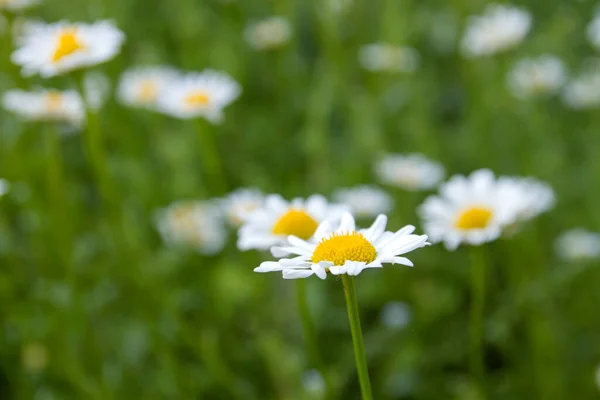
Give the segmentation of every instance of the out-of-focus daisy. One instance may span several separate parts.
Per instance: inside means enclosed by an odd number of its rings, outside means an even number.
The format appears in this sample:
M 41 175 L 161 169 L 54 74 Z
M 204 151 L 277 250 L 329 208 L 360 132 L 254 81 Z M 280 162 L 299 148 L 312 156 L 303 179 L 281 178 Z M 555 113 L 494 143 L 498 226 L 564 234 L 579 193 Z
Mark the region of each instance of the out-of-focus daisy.
M 91 24 L 62 22 L 48 24 L 36 23 L 23 30 L 23 36 L 18 39 L 19 48 L 13 52 L 11 59 L 15 63 L 21 66 L 23 75 L 27 76 L 38 74 L 45 78 L 62 74 L 75 69 L 96 65 L 108 61 L 117 55 L 124 40 L 124 34 L 110 21 L 99 21 Z
M 281 47 L 290 39 L 292 32 L 290 24 L 284 17 L 274 16 L 255 23 L 250 24 L 245 31 L 245 40 L 254 48 L 260 50 L 269 50 Z
M 200 73 L 189 73 L 171 82 L 169 87 L 158 99 L 158 109 L 163 112 L 176 118 L 187 119 L 202 117 L 213 123 L 219 123 L 223 117 L 223 109 L 236 99 L 241 94 L 241 87 L 235 80 L 225 73 L 212 70 L 206 70 Z
M 369 229 L 356 230 L 354 219 L 350 213 L 343 213 L 339 226 L 335 230 L 329 220 L 321 223 L 314 235 L 315 241 L 306 241 L 292 235 L 288 239 L 289 245 L 283 247 L 275 246 L 270 250 L 275 257 L 292 257 L 283 258 L 276 262 L 271 261 L 263 262 L 259 267 L 255 268 L 255 272 L 263 272 L 282 271 L 284 279 L 306 278 L 314 274 L 321 279 L 325 279 L 328 272 L 334 275 L 346 274 L 353 276 L 360 274 L 366 268 L 382 268 L 383 263 L 399 264 L 413 266 L 412 262 L 408 259 L 400 256 L 416 249 L 428 245 L 426 235 L 415 235 L 411 233 L 416 229 L 409 225 L 396 232 L 385 232 L 387 221 L 386 215 L 379 215 Z
M 588 231 L 582 228 L 574 228 L 576 229 L 569 230 L 560 235 L 555 242 L 555 248 L 560 258 L 569 261 L 582 261 L 600 258 L 600 233 Z
M 515 215 L 515 223 L 523 222 L 531 219 L 551 209 L 555 203 L 555 195 L 554 191 L 548 184 L 533 178 L 509 177 L 500 177 L 498 180 L 498 190 L 505 193 L 500 196 L 505 198 L 514 211 Z
M 258 189 L 242 188 L 234 191 L 225 198 L 222 203 L 224 213 L 230 224 L 235 227 L 240 227 L 247 219 L 251 213 L 262 206 L 264 201 L 264 196 Z
M 376 217 L 378 214 L 387 213 L 393 208 L 393 202 L 389 194 L 383 190 L 374 186 L 366 185 L 362 185 L 351 188 L 347 188 L 337 189 L 332 196 L 334 200 L 349 207 L 351 211 L 356 217 L 361 218 Z
M 109 77 L 102 73 L 97 71 L 93 71 L 88 73 L 84 76 L 83 85 L 84 97 L 88 108 L 94 111 L 98 111 L 103 107 L 107 100 L 111 89 Z
M 468 177 L 458 175 L 454 176 L 440 186 L 440 195 L 428 197 L 419 208 L 419 212 L 424 221 L 424 230 L 433 243 L 444 242 L 447 249 L 452 250 L 456 249 L 460 243 L 477 245 L 497 239 L 501 234 L 504 227 L 515 222 L 517 213 L 520 208 L 518 203 L 520 199 L 521 190 L 516 186 L 513 191 L 508 183 L 499 185 L 492 172 L 486 169 L 482 169 L 474 172 Z
M 40 0 L 0 0 L 0 10 L 4 9 L 10 11 L 17 11 L 31 7 L 40 3 Z
M 412 72 L 419 66 L 419 54 L 414 48 L 398 46 L 384 43 L 374 43 L 360 47 L 359 54 L 359 61 L 362 67 L 370 71 L 403 72 Z
M 514 47 L 521 43 L 529 31 L 531 26 L 532 20 L 530 13 L 520 8 L 497 4 L 490 4 L 485 9 L 483 15 L 470 17 L 461 43 L 463 53 L 467 56 L 472 57 L 489 55 L 504 51 Z
M 122 74 L 117 92 L 119 101 L 124 104 L 129 106 L 155 109 L 158 103 L 158 99 L 164 95 L 165 91 L 178 76 L 178 72 L 173 68 L 162 66 L 154 66 L 152 67 L 139 67 L 130 69 Z
M 185 246 L 193 248 L 202 254 L 210 255 L 218 253 L 224 247 L 226 240 L 226 231 L 219 214 L 218 208 L 213 203 L 197 201 L 178 201 L 159 211 L 156 216 L 156 220 L 157 228 L 163 238 L 168 244 Z
M 324 379 L 321 373 L 317 370 L 309 370 L 303 373 L 302 378 L 302 384 L 305 391 L 313 396 L 318 396 L 315 398 L 321 398 L 324 394 L 326 390 L 326 384 Z
M 10 184 L 8 180 L 0 178 L 0 197 L 1 197 L 7 194 L 10 190 Z
M 18 115 L 24 119 L 32 121 L 57 122 L 63 122 L 75 125 L 81 125 L 85 120 L 85 109 L 83 101 L 77 92 L 72 90 L 62 91 L 50 89 L 41 89 L 33 91 L 25 91 L 16 89 L 5 92 L 2 99 L 3 107 L 8 110 Z
M 381 313 L 381 319 L 383 323 L 387 328 L 392 329 L 400 330 L 407 326 L 410 321 L 411 317 L 411 312 L 410 308 L 406 303 L 402 302 L 391 302 L 386 304 L 385 304 Z
M 273 246 L 285 244 L 289 235 L 293 235 L 306 240 L 311 238 L 315 232 L 319 224 L 327 219 L 338 219 L 347 208 L 336 204 L 329 204 L 323 196 L 313 195 L 305 200 L 298 198 L 288 202 L 278 195 L 270 195 L 265 198 L 263 206 L 253 212 L 246 218 L 246 223 L 239 229 L 238 248 L 242 250 L 256 249 L 267 250 Z
M 574 109 L 583 109 L 596 108 L 600 106 L 600 71 L 586 71 L 583 74 L 567 83 L 562 94 L 562 98 L 566 105 Z
M 516 97 L 523 98 L 531 97 L 541 95 L 549 95 L 554 93 L 559 90 L 566 80 L 566 72 L 562 61 L 557 57 L 550 55 L 544 55 L 536 58 L 529 58 L 523 59 L 516 63 L 508 76 L 508 85 L 510 90 Z
M 375 171 L 381 181 L 386 184 L 403 188 L 409 190 L 425 190 L 433 188 L 444 178 L 445 172 L 443 166 L 439 163 L 433 161 L 420 154 L 409 154 L 405 155 L 399 154 L 388 154 L 379 161 L 375 167 Z
M 587 27 L 587 36 L 590 43 L 598 50 L 600 50 L 600 14 L 597 14 Z

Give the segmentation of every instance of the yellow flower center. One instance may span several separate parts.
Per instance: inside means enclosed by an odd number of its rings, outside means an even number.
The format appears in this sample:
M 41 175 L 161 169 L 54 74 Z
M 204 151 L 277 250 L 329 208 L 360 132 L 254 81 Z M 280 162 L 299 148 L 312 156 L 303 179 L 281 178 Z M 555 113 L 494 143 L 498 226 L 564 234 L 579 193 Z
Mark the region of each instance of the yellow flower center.
M 280 217 L 273 227 L 272 233 L 278 235 L 293 235 L 305 240 L 311 237 L 314 233 L 318 226 L 318 223 L 307 213 L 303 210 L 295 209 L 291 209 L 286 213 Z
M 62 105 L 63 97 L 61 93 L 56 91 L 52 92 L 48 92 L 45 97 L 46 105 L 47 107 L 50 112 L 54 112 L 58 111 L 61 107 Z
M 369 263 L 373 262 L 376 258 L 377 254 L 375 247 L 360 233 L 356 232 L 349 232 L 351 233 L 336 234 L 321 241 L 317 246 L 313 254 L 311 262 L 316 263 L 323 261 L 331 262 L 336 266 L 340 266 L 344 265 L 346 261 L 353 261 Z
M 156 84 L 152 80 L 148 80 L 141 83 L 138 89 L 138 97 L 140 101 L 147 102 L 151 102 L 155 100 L 158 94 L 158 89 Z
M 195 108 L 199 108 L 208 105 L 209 101 L 209 99 L 208 95 L 204 92 L 194 92 L 196 93 L 192 93 L 185 97 L 184 102 L 189 106 Z
M 479 229 L 483 229 L 487 227 L 492 217 L 492 212 L 489 208 L 483 207 L 471 207 L 461 212 L 457 219 L 455 224 L 456 228 L 463 230 Z
M 57 46 L 52 58 L 52 63 L 57 63 L 65 57 L 70 55 L 78 51 L 85 49 L 85 47 L 79 40 L 77 36 L 77 29 L 68 29 L 63 31 L 60 35 L 57 42 Z

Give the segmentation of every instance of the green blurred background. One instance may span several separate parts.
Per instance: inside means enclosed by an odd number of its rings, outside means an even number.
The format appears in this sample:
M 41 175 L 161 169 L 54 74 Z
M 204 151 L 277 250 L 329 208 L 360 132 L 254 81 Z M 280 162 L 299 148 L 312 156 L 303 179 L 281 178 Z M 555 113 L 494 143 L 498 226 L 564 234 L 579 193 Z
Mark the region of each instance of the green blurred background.
M 66 185 L 53 191 L 47 184 L 48 162 L 43 139 L 54 127 L 25 124 L 3 110 L 0 115 L 0 175 L 13 183 L 12 191 L 0 200 L 0 399 L 325 399 L 305 348 L 295 300 L 296 285 L 275 274 L 256 274 L 251 270 L 270 255 L 237 252 L 234 231 L 225 249 L 214 258 L 163 246 L 153 224 L 153 212 L 175 200 L 220 197 L 239 186 L 252 186 L 288 197 L 331 193 L 335 188 L 374 182 L 371 165 L 385 152 L 419 152 L 444 163 L 449 175 L 487 167 L 499 174 L 531 175 L 549 182 L 557 192 L 557 206 L 513 236 L 487 245 L 484 253 L 489 263 L 485 343 L 488 399 L 598 399 L 594 375 L 600 356 L 600 271 L 595 263 L 565 263 L 554 254 L 554 239 L 564 230 L 578 226 L 598 229 L 600 222 L 600 118 L 596 110 L 572 111 L 557 98 L 535 101 L 516 100 L 506 88 L 506 72 L 520 57 L 551 53 L 560 56 L 574 75 L 594 52 L 584 35 L 596 3 L 552 0 L 514 2 L 533 12 L 533 28 L 524 43 L 514 50 L 489 58 L 465 60 L 456 49 L 467 15 L 481 13 L 485 1 L 356 0 L 337 10 L 332 1 L 48 0 L 27 14 L 49 21 L 112 18 L 128 37 L 120 56 L 99 68 L 116 84 L 122 71 L 131 66 L 163 63 L 187 70 L 220 69 L 234 76 L 243 86 L 243 96 L 227 108 L 224 124 L 211 128 L 226 172 L 224 187 L 204 189 L 198 124 L 122 107 L 112 97 L 98 116 L 107 154 L 106 172 L 118 200 L 106 205 L 85 153 L 81 135 L 63 136 L 60 145 Z M 450 253 L 440 245 L 413 253 L 414 269 L 394 265 L 359 275 L 357 289 L 375 399 L 477 399 L 468 369 L 469 248 Z M 341 281 L 308 279 L 309 300 L 322 357 L 340 400 L 360 398 Z M 358 48 L 379 41 L 411 46 L 420 52 L 420 67 L 411 74 L 365 72 L 358 63 Z M 247 23 L 275 14 L 289 19 L 294 33 L 282 48 L 266 52 L 254 51 L 243 38 Z M 10 38 L 2 43 L 0 91 L 18 87 L 72 87 L 70 78 L 17 80 L 8 60 Z M 390 229 L 419 223 L 415 208 L 428 194 L 389 189 L 395 200 Z M 386 324 L 391 301 L 402 323 Z M 58 193 L 60 204 L 50 198 Z

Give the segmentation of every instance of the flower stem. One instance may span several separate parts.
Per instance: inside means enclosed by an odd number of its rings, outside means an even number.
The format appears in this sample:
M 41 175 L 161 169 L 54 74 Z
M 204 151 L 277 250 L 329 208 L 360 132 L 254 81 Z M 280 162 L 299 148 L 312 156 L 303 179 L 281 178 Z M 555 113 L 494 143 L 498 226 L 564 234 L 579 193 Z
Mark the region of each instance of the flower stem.
M 207 128 L 207 124 L 204 120 L 199 120 L 197 125 L 198 127 L 198 135 L 200 143 L 201 160 L 203 167 L 205 182 L 205 190 L 209 193 L 205 193 L 206 196 L 213 194 L 223 194 L 227 185 L 225 179 L 223 172 L 223 166 L 219 156 L 219 151 L 214 136 L 214 132 Z
M 358 306 L 354 282 L 354 278 L 346 274 L 342 274 L 342 279 L 350 324 L 356 363 L 363 400 L 371 400 L 373 399 L 364 347 L 363 338 L 360 322 Z
M 483 247 L 473 247 L 471 250 L 471 293 L 472 295 L 470 309 L 470 363 L 471 373 L 474 380 L 482 397 L 484 393 L 484 354 L 483 350 L 484 338 L 484 317 L 485 295 L 486 266 L 485 255 Z

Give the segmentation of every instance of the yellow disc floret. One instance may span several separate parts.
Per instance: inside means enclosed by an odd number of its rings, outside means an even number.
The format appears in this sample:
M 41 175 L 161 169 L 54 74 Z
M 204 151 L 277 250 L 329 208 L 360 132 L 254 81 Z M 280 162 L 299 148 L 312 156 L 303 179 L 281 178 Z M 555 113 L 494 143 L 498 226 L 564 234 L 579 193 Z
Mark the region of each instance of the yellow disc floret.
M 273 234 L 280 235 L 293 235 L 305 240 L 311 237 L 314 233 L 318 226 L 318 222 L 303 210 L 297 209 L 290 209 L 288 212 L 281 216 L 272 229 Z
M 489 223 L 492 218 L 492 212 L 489 208 L 483 207 L 471 207 L 461 212 L 458 217 L 455 224 L 456 228 L 463 230 L 479 229 L 483 229 L 487 227 Z
M 316 263 L 323 261 L 332 262 L 335 266 L 340 266 L 344 265 L 346 261 L 353 261 L 369 263 L 373 262 L 376 258 L 377 254 L 375 247 L 360 233 L 356 232 L 348 232 L 350 233 L 336 234 L 324 239 L 318 244 L 313 254 L 311 262 Z
M 209 96 L 204 92 L 195 92 L 190 94 L 185 97 L 184 101 L 188 106 L 196 108 L 202 107 L 208 105 L 209 101 Z
M 57 46 L 55 51 L 52 57 L 52 62 L 57 63 L 63 59 L 63 58 L 73 54 L 78 51 L 85 49 L 85 47 L 80 41 L 77 35 L 77 29 L 69 29 L 62 32 L 59 36 L 57 42 Z

